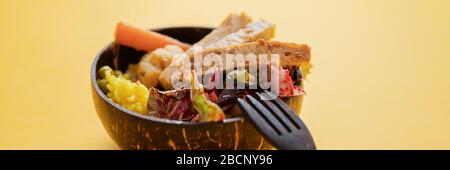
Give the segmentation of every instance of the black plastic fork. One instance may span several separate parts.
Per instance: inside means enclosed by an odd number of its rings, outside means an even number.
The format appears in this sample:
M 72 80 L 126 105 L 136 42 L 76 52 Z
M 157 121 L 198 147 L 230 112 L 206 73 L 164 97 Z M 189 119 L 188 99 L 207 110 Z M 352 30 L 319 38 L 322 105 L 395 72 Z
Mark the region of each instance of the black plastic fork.
M 239 106 L 248 117 L 256 128 L 265 138 L 268 141 L 277 148 L 283 150 L 315 150 L 316 148 L 312 137 L 308 129 L 301 119 L 297 116 L 293 110 L 279 98 L 268 100 L 267 96 L 268 92 L 263 93 L 258 93 L 251 95 L 246 95 L 246 100 L 239 98 L 238 101 Z

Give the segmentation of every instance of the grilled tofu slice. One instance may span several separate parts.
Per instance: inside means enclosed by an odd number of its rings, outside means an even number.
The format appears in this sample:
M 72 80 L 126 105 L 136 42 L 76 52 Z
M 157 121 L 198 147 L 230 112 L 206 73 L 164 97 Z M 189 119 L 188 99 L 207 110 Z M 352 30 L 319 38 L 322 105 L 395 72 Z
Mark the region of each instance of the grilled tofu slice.
M 187 50 L 187 53 L 191 53 L 193 51 L 193 47 L 196 46 L 204 47 L 209 46 L 219 41 L 225 37 L 229 34 L 235 32 L 244 27 L 251 22 L 252 19 L 245 12 L 241 12 L 240 14 L 236 13 L 232 13 L 227 16 L 218 27 L 211 32 L 198 42 L 194 44 L 191 48 Z
M 253 54 L 257 55 L 262 54 L 267 54 L 268 58 L 272 54 L 278 54 L 280 58 L 280 65 L 284 68 L 301 67 L 303 71 L 307 73 L 309 69 L 310 65 L 309 64 L 311 56 L 310 51 L 310 47 L 306 45 L 302 44 L 289 43 L 274 41 L 267 41 L 260 39 L 255 42 L 251 42 L 237 45 L 233 45 L 222 48 L 212 48 L 204 50 L 200 55 L 200 53 L 194 54 L 189 55 L 191 62 L 194 63 L 194 56 L 198 55 L 204 58 L 210 55 L 219 55 L 222 59 L 223 63 L 219 63 L 225 65 L 227 54 L 241 54 L 245 56 L 249 54 Z M 214 66 L 207 62 L 203 62 L 203 72 Z M 232 68 L 223 68 L 226 69 L 234 69 Z
M 202 53 L 192 54 L 188 55 L 190 62 L 191 60 L 192 68 L 198 67 L 202 68 L 203 74 L 207 74 L 214 67 L 218 68 L 222 68 L 222 71 L 227 70 L 232 70 L 234 66 L 229 67 L 231 68 L 226 68 L 225 65 L 227 54 L 241 54 L 245 56 L 249 54 L 254 54 L 258 56 L 260 54 L 267 54 L 268 58 L 272 54 L 278 54 L 280 58 L 280 64 L 283 68 L 287 68 L 300 67 L 302 70 L 305 77 L 311 67 L 310 62 L 311 55 L 310 52 L 310 47 L 306 45 L 302 44 L 289 43 L 274 41 L 267 41 L 260 39 L 255 42 L 251 42 L 242 44 L 229 46 L 222 48 L 212 48 L 202 51 Z M 184 65 L 176 64 L 173 62 L 159 75 L 159 80 L 164 88 L 167 90 L 172 89 L 170 81 L 172 75 L 174 75 L 175 70 L 182 68 L 186 68 Z M 212 64 L 208 62 L 204 62 L 206 57 L 211 55 L 218 55 L 221 59 L 222 63 L 218 63 Z M 200 56 L 204 59 L 201 66 L 195 66 L 194 56 L 196 55 Z M 249 62 L 245 64 L 248 66 Z
M 232 45 L 236 45 L 255 41 L 259 39 L 268 40 L 269 40 L 274 37 L 275 29 L 275 24 L 268 22 L 264 20 L 260 19 L 249 24 L 235 32 L 228 35 L 219 41 L 206 47 L 207 49 L 210 48 L 217 48 L 226 47 Z

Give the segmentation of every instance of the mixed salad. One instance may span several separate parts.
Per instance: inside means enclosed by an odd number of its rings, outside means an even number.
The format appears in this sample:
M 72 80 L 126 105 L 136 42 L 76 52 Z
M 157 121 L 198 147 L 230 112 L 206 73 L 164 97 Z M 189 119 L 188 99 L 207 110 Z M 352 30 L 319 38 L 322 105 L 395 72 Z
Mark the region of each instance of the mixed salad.
M 184 56 L 190 59 L 197 54 L 194 47 L 201 47 L 203 56 L 214 54 L 225 58 L 227 54 L 240 54 L 260 53 L 279 54 L 280 58 L 279 65 L 268 64 L 267 67 L 271 70 L 275 70 L 279 77 L 279 97 L 288 99 L 304 95 L 303 81 L 310 68 L 310 53 L 307 45 L 274 41 L 269 40 L 274 37 L 275 25 L 262 19 L 254 20 L 244 13 L 232 13 L 224 19 L 220 25 L 200 41 L 192 45 L 181 42 L 173 38 L 154 32 L 145 30 L 123 23 L 117 23 L 115 38 L 115 44 L 131 47 L 138 50 L 147 52 L 138 63 L 130 65 L 125 73 L 113 69 L 109 66 L 104 66 L 99 69 L 97 81 L 100 88 L 111 100 L 128 109 L 146 115 L 167 119 L 200 122 L 221 121 L 228 117 L 241 116 L 241 110 L 235 105 L 237 98 L 243 98 L 247 94 L 252 94 L 260 89 L 247 88 L 258 81 L 259 77 L 250 73 L 248 69 L 255 66 L 247 65 L 245 69 L 231 68 L 213 69 L 206 65 L 201 65 L 201 73 L 188 69 L 177 78 L 189 86 L 173 87 L 173 76 L 176 70 L 181 68 L 180 60 L 187 59 L 180 56 Z M 214 84 L 225 82 L 219 78 L 222 73 L 225 79 L 244 84 L 246 88 L 215 88 Z M 209 82 L 202 84 L 199 80 L 199 76 L 209 75 Z

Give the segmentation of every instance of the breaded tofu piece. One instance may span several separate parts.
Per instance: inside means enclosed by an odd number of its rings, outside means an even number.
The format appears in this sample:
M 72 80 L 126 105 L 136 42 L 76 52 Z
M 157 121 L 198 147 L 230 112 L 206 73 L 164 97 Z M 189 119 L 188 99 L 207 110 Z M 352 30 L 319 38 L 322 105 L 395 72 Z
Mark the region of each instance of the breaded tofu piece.
M 191 46 L 192 47 L 185 52 L 190 53 L 191 53 L 193 49 L 194 46 L 198 46 L 203 47 L 209 46 L 219 41 L 228 35 L 239 30 L 240 29 L 244 27 L 252 21 L 252 20 L 245 12 L 241 12 L 240 14 L 236 13 L 232 13 L 227 16 L 218 27 L 211 32 L 198 42 Z
M 311 56 L 310 51 L 310 47 L 304 44 L 289 43 L 274 41 L 266 41 L 261 39 L 254 42 L 250 42 L 242 44 L 237 45 L 233 45 L 222 48 L 212 48 L 205 50 L 200 54 L 196 54 L 204 58 L 211 55 L 218 55 L 221 59 L 223 63 L 220 63 L 209 65 L 211 63 L 203 62 L 201 67 L 204 75 L 210 69 L 218 64 L 225 65 L 227 54 L 241 54 L 245 56 L 249 54 L 253 54 L 257 55 L 262 54 L 267 54 L 269 58 L 270 54 L 278 54 L 280 58 L 280 65 L 284 68 L 296 67 L 300 67 L 305 74 L 309 73 Z M 172 89 L 171 80 L 172 76 L 176 70 L 184 67 L 186 67 L 178 63 L 173 62 L 159 75 L 159 80 L 164 89 L 168 90 Z M 194 54 L 190 54 L 188 57 L 192 64 L 196 64 L 198 64 L 194 62 Z M 230 68 L 222 67 L 223 70 L 230 70 L 235 68 Z M 248 66 L 248 62 L 244 64 Z M 197 67 L 195 65 L 191 68 Z
M 240 54 L 244 55 L 253 54 L 257 55 L 262 54 L 267 54 L 268 56 L 271 54 L 278 54 L 280 58 L 280 64 L 283 68 L 296 67 L 301 67 L 306 73 L 310 66 L 309 64 L 311 56 L 310 51 L 310 46 L 303 44 L 290 43 L 274 41 L 266 41 L 261 39 L 254 42 L 250 42 L 242 44 L 237 45 L 233 45 L 222 48 L 213 48 L 207 49 L 202 51 L 202 54 L 195 54 L 203 57 L 203 58 L 209 55 L 219 55 L 222 59 L 223 62 L 226 62 L 226 54 Z M 207 63 L 203 62 L 203 71 L 206 71 L 210 65 L 206 65 Z M 189 56 L 192 63 L 194 63 L 194 54 L 189 55 Z M 224 67 L 225 63 L 222 63 Z M 223 68 L 226 69 L 231 69 L 229 68 Z
M 217 48 L 226 47 L 232 45 L 236 45 L 255 41 L 259 39 L 268 40 L 269 40 L 274 37 L 275 29 L 275 24 L 268 22 L 264 20 L 260 19 L 260 20 L 249 23 L 249 24 L 233 33 L 229 34 L 219 41 L 206 47 L 206 49 L 213 48 Z

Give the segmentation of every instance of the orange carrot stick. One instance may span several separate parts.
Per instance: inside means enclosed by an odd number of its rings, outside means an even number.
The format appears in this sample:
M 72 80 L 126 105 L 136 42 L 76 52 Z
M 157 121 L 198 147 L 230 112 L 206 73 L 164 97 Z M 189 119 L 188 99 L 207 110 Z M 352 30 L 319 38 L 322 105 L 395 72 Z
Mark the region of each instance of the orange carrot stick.
M 164 47 L 169 44 L 176 45 L 180 46 L 184 50 L 189 49 L 190 45 L 179 41 L 175 39 L 165 35 L 156 32 L 144 30 L 136 27 L 119 22 L 117 25 L 116 30 L 115 39 L 116 43 L 126 46 L 134 48 L 138 50 L 151 51 L 160 48 Z

